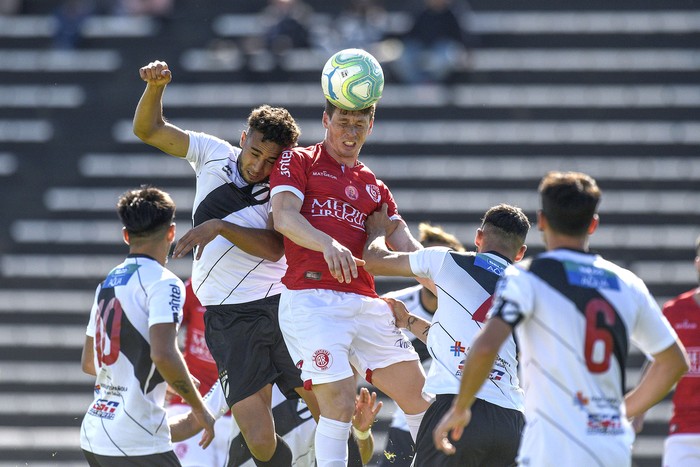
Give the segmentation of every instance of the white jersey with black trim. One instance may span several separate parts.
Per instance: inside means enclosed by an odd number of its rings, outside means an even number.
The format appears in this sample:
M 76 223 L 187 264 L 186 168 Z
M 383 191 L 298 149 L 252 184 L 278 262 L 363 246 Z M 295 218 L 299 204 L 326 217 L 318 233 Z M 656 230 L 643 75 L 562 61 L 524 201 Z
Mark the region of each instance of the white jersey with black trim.
M 402 301 L 405 304 L 408 311 L 412 314 L 431 322 L 433 318 L 433 314 L 426 310 L 423 306 L 421 300 L 421 296 L 422 284 L 386 293 L 381 297 L 392 298 Z M 392 419 L 390 426 L 408 432 L 409 428 L 405 417 L 405 413 L 392 401 L 394 408 Z M 425 368 L 429 365 L 430 359 L 424 360 L 421 353 L 420 347 L 424 345 L 416 336 L 406 329 L 401 329 L 411 341 L 414 347 L 419 354 Z
M 150 327 L 157 324 L 172 323 L 179 327 L 183 314 L 182 308 L 185 300 L 185 288 L 182 281 L 152 258 L 142 255 L 129 255 L 124 262 L 113 269 L 97 289 L 86 334 L 94 339 L 94 362 L 96 370 L 95 397 L 82 422 L 80 438 L 81 448 L 92 453 L 108 456 L 137 456 L 155 454 L 172 450 L 164 403 L 167 384 L 157 370 L 150 357 Z
M 193 225 L 197 226 L 210 219 L 221 219 L 243 227 L 264 229 L 267 225 L 270 208 L 270 191 L 268 182 L 250 185 L 240 175 L 237 163 L 241 150 L 218 138 L 203 133 L 189 132 L 189 145 L 186 157 L 194 169 L 197 177 L 195 198 L 192 213 Z M 205 306 L 250 302 L 281 293 L 283 287 L 281 279 L 286 270 L 286 261 L 284 257 L 275 263 L 246 253 L 222 236 L 218 236 L 204 247 L 200 261 L 193 261 L 192 278 L 193 288 L 200 302 Z
M 634 274 L 596 255 L 567 249 L 557 249 L 510 267 L 499 284 L 489 318 L 497 317 L 514 326 L 521 351 L 522 376 L 526 397 L 526 426 L 519 454 L 519 465 L 558 465 L 615 466 L 630 465 L 634 433 L 626 416 L 624 404 L 625 382 L 625 365 L 630 339 L 644 352 L 654 354 L 667 348 L 674 343 L 675 334 L 642 281 Z
M 428 336 L 428 349 L 433 358 L 423 391 L 428 394 L 458 394 L 466 352 L 483 325 L 491 303 L 496 284 L 505 268 L 510 264 L 507 259 L 493 252 L 481 253 L 457 252 L 445 247 L 433 247 L 414 252 L 409 255 L 411 269 L 415 275 L 433 280 L 437 288 L 438 306 Z M 516 343 L 512 335 L 502 346 L 488 379 L 475 397 L 505 408 L 524 411 L 524 397 L 519 381 Z
M 315 467 L 315 461 L 314 440 L 316 425 L 312 415 L 302 398 L 294 401 L 286 399 L 277 386 L 273 383 L 271 404 L 276 433 L 282 437 L 289 446 L 292 453 L 292 467 Z M 244 443 L 240 430 L 235 420 L 232 416 L 231 443 L 235 443 L 229 454 L 235 456 L 236 465 L 242 467 L 256 467 L 248 450 L 238 448 Z M 227 413 L 229 409 L 225 396 L 220 384 L 214 384 L 204 398 L 205 405 L 217 419 Z

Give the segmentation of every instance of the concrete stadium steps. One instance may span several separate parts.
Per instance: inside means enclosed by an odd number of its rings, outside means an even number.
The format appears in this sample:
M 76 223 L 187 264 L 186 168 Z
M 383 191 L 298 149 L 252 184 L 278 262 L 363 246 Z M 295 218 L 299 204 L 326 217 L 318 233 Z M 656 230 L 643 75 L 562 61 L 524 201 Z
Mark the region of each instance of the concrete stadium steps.
M 318 73 L 329 53 L 297 50 L 284 61 L 285 72 L 245 70 L 235 49 L 211 49 L 211 41 L 235 42 L 245 30 L 237 28 L 261 9 L 256 0 L 177 2 L 175 15 L 166 23 L 119 17 L 94 17 L 86 24 L 84 48 L 72 51 L 50 50 L 51 12 L 63 0 L 23 0 L 24 16 L 0 19 L 0 187 L 7 221 L 0 225 L 0 398 L 7 402 L 0 407 L 0 466 L 84 466 L 78 446 L 78 426 L 91 394 L 92 379 L 79 370 L 80 349 L 96 282 L 124 254 L 113 206 L 119 193 L 140 183 L 153 183 L 174 193 L 178 205 L 179 236 L 187 230 L 194 181 L 189 165 L 139 143 L 131 133 L 132 112 L 143 89 L 136 70 L 153 58 L 167 59 L 176 76 L 166 95 L 166 117 L 184 127 L 202 129 L 237 142 L 250 108 L 263 102 L 287 106 L 302 124 L 302 144 L 314 143 L 322 137 Z M 533 0 L 525 4 L 502 0 L 471 0 L 472 14 L 464 19 L 478 37 L 469 66 L 452 75 L 448 86 L 409 87 L 396 83 L 387 62 L 387 86 L 379 108 L 375 131 L 363 151 L 363 161 L 390 185 L 412 230 L 424 219 L 441 224 L 470 247 L 480 217 L 489 205 L 504 201 L 519 204 L 534 220 L 537 182 L 547 169 L 579 169 L 596 176 L 604 192 L 601 227 L 590 243 L 596 250 L 640 273 L 660 303 L 696 284 L 692 263 L 692 242 L 699 232 L 698 187 L 700 180 L 700 91 L 697 85 L 700 8 L 685 0 L 564 2 L 552 0 Z M 644 431 L 635 444 L 635 466 L 658 466 L 670 410 L 669 398 L 651 411 Z M 406 11 L 421 1 L 385 0 L 395 36 L 406 26 Z M 379 456 L 391 415 L 388 403 L 374 426 Z M 414 284 L 411 280 L 379 277 L 376 284 L 380 293 Z M 636 382 L 644 356 L 634 351 L 628 360 L 628 385 Z M 322 0 L 308 0 L 318 14 L 329 17 L 339 6 Z M 184 278 L 189 274 L 189 260 L 172 260 L 169 265 Z M 528 238 L 531 254 L 544 248 L 535 229 Z

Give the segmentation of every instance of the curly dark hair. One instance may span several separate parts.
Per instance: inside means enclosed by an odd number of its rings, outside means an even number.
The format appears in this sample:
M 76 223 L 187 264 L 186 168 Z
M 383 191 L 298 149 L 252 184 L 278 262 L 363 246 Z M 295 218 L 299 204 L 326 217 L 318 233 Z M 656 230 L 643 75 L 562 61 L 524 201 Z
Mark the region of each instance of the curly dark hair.
M 144 238 L 163 232 L 172 224 L 175 215 L 176 205 L 168 193 L 157 188 L 149 186 L 142 186 L 141 188 L 129 190 L 120 196 L 117 205 L 118 216 L 131 237 Z
M 292 116 L 285 108 L 263 105 L 252 110 L 248 120 L 248 128 L 260 132 L 263 136 L 261 141 L 271 141 L 284 148 L 295 147 L 301 134 L 301 131 Z

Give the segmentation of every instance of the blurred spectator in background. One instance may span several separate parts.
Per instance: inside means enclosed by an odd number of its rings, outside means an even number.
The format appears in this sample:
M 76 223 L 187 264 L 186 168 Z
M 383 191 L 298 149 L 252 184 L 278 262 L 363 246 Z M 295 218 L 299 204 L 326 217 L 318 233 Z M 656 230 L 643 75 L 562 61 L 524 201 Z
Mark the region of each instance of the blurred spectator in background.
M 64 0 L 54 11 L 54 17 L 56 18 L 57 24 L 53 39 L 53 44 L 55 48 L 62 49 L 73 49 L 79 46 L 82 38 L 81 31 L 82 26 L 86 19 L 90 17 L 94 12 L 96 3 L 92 0 Z
M 409 84 L 437 82 L 444 82 L 449 76 L 452 71 L 466 63 L 467 53 L 467 40 L 466 35 L 461 26 L 460 15 L 453 10 L 452 0 L 424 0 L 426 7 L 414 17 L 413 25 L 404 38 L 404 49 L 402 54 L 396 62 L 394 68 L 400 80 Z
M 309 24 L 313 10 L 306 4 L 300 0 L 270 0 L 268 7 L 263 10 L 266 47 L 277 56 L 281 56 L 290 49 L 299 48 L 310 48 L 311 42 Z
M 387 27 L 387 14 L 380 2 L 369 0 L 352 0 L 348 8 L 343 9 L 331 23 L 328 33 L 331 37 L 331 40 L 323 44 L 329 53 L 348 48 L 360 48 L 376 54 L 375 46 L 383 40 Z
M 0 0 L 0 15 L 14 15 L 20 13 L 22 4 L 22 0 Z
M 136 16 L 144 15 L 162 19 L 169 17 L 172 12 L 174 5 L 174 0 L 119 0 L 115 9 L 117 13 L 119 13 Z

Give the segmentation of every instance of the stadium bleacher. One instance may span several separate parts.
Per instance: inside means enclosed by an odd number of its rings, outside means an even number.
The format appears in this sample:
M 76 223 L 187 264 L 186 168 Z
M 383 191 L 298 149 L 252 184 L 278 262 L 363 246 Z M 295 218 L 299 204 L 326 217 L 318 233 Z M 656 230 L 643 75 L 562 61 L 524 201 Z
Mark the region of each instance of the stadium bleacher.
M 320 50 L 294 50 L 277 70 L 247 69 L 235 41 L 255 33 L 260 2 L 176 1 L 174 14 L 167 21 L 100 14 L 85 22 L 81 47 L 72 51 L 51 48 L 56 24 L 51 13 L 61 0 L 24 0 L 22 15 L 0 17 L 0 198 L 5 200 L 0 228 L 0 446 L 0 467 L 20 465 L 68 467 L 85 465 L 78 443 L 78 428 L 92 394 L 92 378 L 81 373 L 79 360 L 95 284 L 125 253 L 114 208 L 117 196 L 129 187 L 149 182 L 170 191 L 178 205 L 179 235 L 187 231 L 194 183 L 190 167 L 139 142 L 131 132 L 131 116 L 143 88 L 137 69 L 155 58 L 170 62 L 174 78 L 165 96 L 165 114 L 176 124 L 237 141 L 251 107 L 263 103 L 287 106 L 302 126 L 302 145 L 322 139 L 319 73 L 328 53 Z M 363 150 L 363 160 L 391 187 L 411 228 L 423 220 L 440 224 L 469 246 L 483 210 L 501 201 L 519 205 L 534 220 L 537 182 L 548 169 L 584 170 L 597 178 L 604 193 L 600 229 L 591 242 L 594 249 L 641 275 L 660 303 L 696 285 L 692 246 L 700 230 L 700 119 L 700 2 L 679 0 L 606 2 L 473 0 L 463 25 L 480 38 L 467 67 L 456 72 L 445 85 L 410 86 L 397 83 L 388 69 L 386 91 L 378 109 L 375 130 Z M 635 443 L 635 466 L 658 466 L 671 409 L 668 397 L 650 412 L 645 428 Z M 405 30 L 410 1 L 385 0 L 393 35 Z M 310 1 L 320 21 L 332 25 L 337 2 Z M 379 457 L 391 413 L 387 404 L 375 430 Z M 644 357 L 635 351 L 630 357 L 627 382 L 635 383 Z M 412 284 L 404 280 L 379 278 L 380 293 Z M 172 259 L 168 266 L 183 278 L 189 276 L 190 262 Z M 535 228 L 528 238 L 531 254 L 544 248 Z

